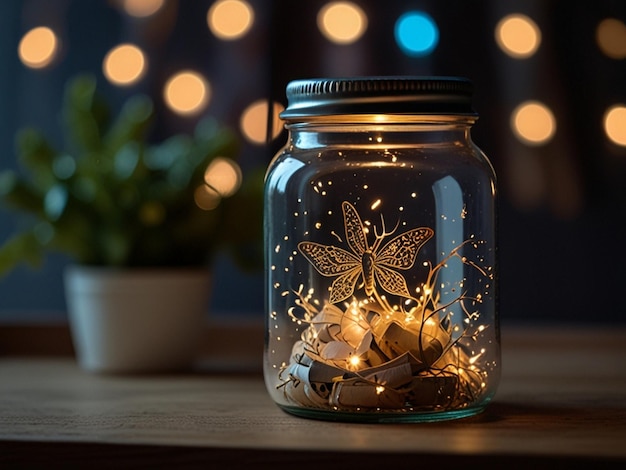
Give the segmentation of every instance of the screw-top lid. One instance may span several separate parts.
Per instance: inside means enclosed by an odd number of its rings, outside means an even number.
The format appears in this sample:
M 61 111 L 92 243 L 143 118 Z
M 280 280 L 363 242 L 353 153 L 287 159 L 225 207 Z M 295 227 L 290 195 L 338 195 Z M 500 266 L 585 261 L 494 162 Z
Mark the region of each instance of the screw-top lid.
M 281 113 L 281 118 L 288 120 L 317 116 L 363 114 L 415 114 L 460 115 L 477 116 L 471 105 L 473 89 L 472 82 L 466 78 L 456 77 L 359 77 L 355 78 L 322 78 L 291 81 L 287 86 L 286 91 L 289 106 Z

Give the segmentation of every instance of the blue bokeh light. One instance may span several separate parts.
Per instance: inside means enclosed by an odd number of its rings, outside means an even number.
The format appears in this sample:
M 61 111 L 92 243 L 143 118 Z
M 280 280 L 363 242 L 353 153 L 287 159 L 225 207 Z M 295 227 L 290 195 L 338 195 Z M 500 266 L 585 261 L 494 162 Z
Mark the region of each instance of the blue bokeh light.
M 417 57 L 428 55 L 434 50 L 438 43 L 439 37 L 439 31 L 436 23 L 431 16 L 426 13 L 418 11 L 412 11 L 404 14 L 398 19 L 395 25 L 395 40 L 406 55 Z

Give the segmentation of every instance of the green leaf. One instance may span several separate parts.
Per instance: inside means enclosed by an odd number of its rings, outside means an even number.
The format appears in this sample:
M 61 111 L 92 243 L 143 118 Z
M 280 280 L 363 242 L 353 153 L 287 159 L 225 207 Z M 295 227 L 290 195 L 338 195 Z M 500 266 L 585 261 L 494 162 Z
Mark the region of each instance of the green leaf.
M 46 194 L 44 201 L 44 210 L 47 217 L 52 221 L 58 220 L 63 213 L 67 204 L 68 196 L 67 188 L 63 185 L 57 184 L 50 189 Z
M 104 139 L 104 146 L 113 154 L 130 141 L 141 141 L 145 140 L 145 133 L 154 114 L 154 108 L 151 99 L 144 95 L 138 95 L 130 98 L 125 102 L 118 116 L 112 124 Z
M 57 179 L 53 171 L 53 163 L 57 153 L 49 144 L 43 135 L 39 132 L 35 130 L 26 128 L 19 131 L 16 136 L 16 142 L 19 160 L 29 172 L 35 186 L 42 188 L 44 191 L 55 183 Z
M 9 170 L 0 173 L 0 196 L 5 204 L 14 209 L 41 215 L 43 207 L 43 196 L 38 189 L 30 186 L 19 178 L 18 173 Z
M 25 262 L 34 267 L 41 265 L 42 255 L 42 248 L 37 239 L 34 233 L 29 231 L 15 236 L 6 241 L 0 248 L 0 277 L 4 276 L 22 262 Z
M 114 157 L 114 168 L 117 179 L 122 180 L 126 180 L 132 175 L 136 168 L 139 161 L 140 153 L 141 149 L 138 143 L 133 141 L 128 143 L 121 147 Z
M 100 149 L 102 144 L 101 139 L 108 121 L 108 108 L 101 98 L 96 93 L 96 79 L 89 74 L 72 79 L 66 87 L 62 112 L 62 116 L 67 132 L 67 138 L 71 144 L 76 146 L 79 151 L 96 151 Z

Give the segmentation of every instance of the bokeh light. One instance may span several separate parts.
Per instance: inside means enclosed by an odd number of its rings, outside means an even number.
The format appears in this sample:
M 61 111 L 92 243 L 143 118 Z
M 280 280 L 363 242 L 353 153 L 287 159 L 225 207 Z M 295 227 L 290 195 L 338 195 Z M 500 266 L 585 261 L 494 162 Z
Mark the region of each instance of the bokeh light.
M 209 9 L 207 15 L 207 23 L 212 33 L 220 39 L 227 40 L 234 40 L 242 37 L 249 31 L 254 22 L 254 10 L 247 2 L 240 0 L 218 0 Z
M 51 64 L 58 52 L 59 42 L 54 32 L 48 27 L 41 26 L 32 29 L 23 36 L 18 46 L 18 54 L 22 63 L 28 67 L 33 68 L 43 68 Z
M 150 16 L 154 14 L 162 8 L 164 4 L 164 0 L 122 0 L 121 2 L 123 10 L 129 15 L 135 17 L 141 18 Z
M 610 140 L 614 143 L 621 146 L 626 146 L 626 105 L 621 104 L 619 105 L 615 105 L 609 108 L 605 113 L 603 121 L 605 133 Z
M 496 26 L 495 31 L 495 38 L 498 45 L 507 55 L 519 59 L 531 57 L 536 52 L 540 45 L 541 41 L 541 31 L 535 22 L 530 18 L 524 15 L 518 14 L 511 14 L 500 20 Z
M 121 44 L 108 52 L 103 61 L 103 73 L 110 82 L 117 85 L 127 86 L 135 83 L 144 76 L 146 69 L 146 60 L 144 54 L 141 49 L 132 44 Z
M 240 129 L 245 138 L 252 143 L 257 144 L 262 144 L 266 142 L 268 129 L 268 100 L 258 100 L 249 105 L 242 114 L 240 121 Z M 280 103 L 274 102 L 272 111 L 273 115 L 272 120 L 271 138 L 274 139 L 280 134 L 283 128 L 283 123 L 278 115 L 285 109 Z
M 164 99 L 167 106 L 176 113 L 183 115 L 189 115 L 196 114 L 203 110 L 208 104 L 210 97 L 210 86 L 203 76 L 193 71 L 187 70 L 178 73 L 170 78 L 167 82 L 164 89 Z
M 222 197 L 228 197 L 234 194 L 240 187 L 242 179 L 242 172 L 238 164 L 230 158 L 224 157 L 215 157 L 211 162 L 205 171 L 204 178 L 206 184 L 217 192 Z
M 513 112 L 511 116 L 511 126 L 514 133 L 521 141 L 529 145 L 543 145 L 550 141 L 556 132 L 556 121 L 552 112 L 547 106 L 537 101 L 528 101 L 519 105 Z
M 613 59 L 622 59 L 626 58 L 626 25 L 620 20 L 613 18 L 608 18 L 600 22 L 596 30 L 596 42 L 603 53 L 607 56 Z
M 424 12 L 416 11 L 412 11 L 402 15 L 396 22 L 394 31 L 397 44 L 406 55 L 417 57 L 424 56 L 430 54 L 437 46 L 439 39 L 439 30 L 436 23 L 431 16 Z
M 200 209 L 208 211 L 216 208 L 219 204 L 221 200 L 221 197 L 218 192 L 214 189 L 205 184 L 202 184 L 195 189 L 194 194 L 194 200 L 196 204 Z
M 361 8 L 357 5 L 351 2 L 338 1 L 328 3 L 321 8 L 317 17 L 317 24 L 319 29 L 328 40 L 337 44 L 349 44 L 353 43 L 362 37 L 367 28 L 367 17 Z

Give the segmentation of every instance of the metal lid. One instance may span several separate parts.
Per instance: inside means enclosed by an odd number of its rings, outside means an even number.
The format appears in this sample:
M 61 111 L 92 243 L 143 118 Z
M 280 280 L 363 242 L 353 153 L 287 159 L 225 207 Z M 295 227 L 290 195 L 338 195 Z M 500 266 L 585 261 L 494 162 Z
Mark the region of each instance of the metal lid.
M 281 113 L 281 118 L 287 120 L 317 116 L 363 114 L 448 114 L 476 116 L 471 103 L 473 91 L 472 82 L 466 78 L 456 77 L 386 77 L 324 78 L 291 81 L 287 86 L 286 91 L 289 106 Z

